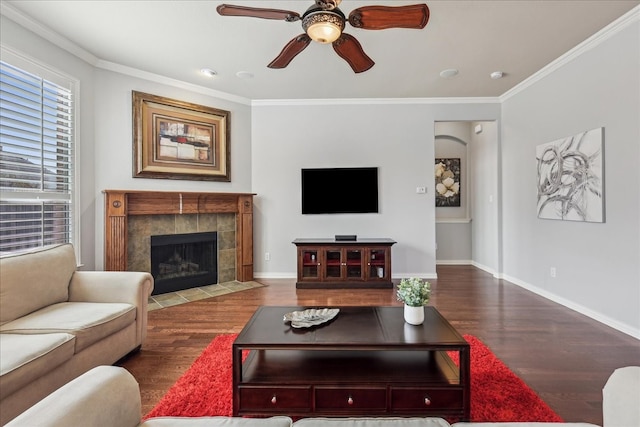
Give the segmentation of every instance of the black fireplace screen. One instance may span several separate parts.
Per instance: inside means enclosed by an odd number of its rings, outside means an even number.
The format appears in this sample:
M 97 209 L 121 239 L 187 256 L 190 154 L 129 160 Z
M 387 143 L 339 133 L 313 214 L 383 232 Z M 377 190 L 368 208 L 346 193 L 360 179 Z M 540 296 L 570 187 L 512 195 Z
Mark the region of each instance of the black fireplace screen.
M 154 288 L 153 295 L 182 290 L 200 286 L 216 284 L 218 280 L 217 267 L 217 232 L 212 232 L 151 236 L 151 273 L 154 278 Z

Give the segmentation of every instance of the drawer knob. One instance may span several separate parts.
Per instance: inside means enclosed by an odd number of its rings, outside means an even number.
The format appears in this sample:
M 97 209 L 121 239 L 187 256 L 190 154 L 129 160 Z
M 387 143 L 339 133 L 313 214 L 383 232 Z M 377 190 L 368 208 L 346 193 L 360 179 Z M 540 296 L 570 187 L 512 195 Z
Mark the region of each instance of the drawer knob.
M 350 395 L 347 400 L 348 405 L 353 405 L 354 403 L 354 401 L 352 397 Z
M 275 405 L 277 402 L 276 394 L 275 396 L 274 394 L 271 400 L 271 403 Z
M 424 402 L 426 406 L 430 406 L 431 405 L 431 401 L 429 397 L 427 395 L 424 399 Z

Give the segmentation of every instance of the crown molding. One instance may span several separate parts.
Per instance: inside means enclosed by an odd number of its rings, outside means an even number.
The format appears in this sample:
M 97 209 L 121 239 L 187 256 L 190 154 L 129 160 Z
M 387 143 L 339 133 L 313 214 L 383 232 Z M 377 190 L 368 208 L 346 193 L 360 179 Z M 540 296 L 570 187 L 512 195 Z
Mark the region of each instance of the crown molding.
M 160 75 L 115 63 L 102 60 L 98 60 L 95 66 L 101 69 L 115 72 L 133 77 L 166 85 L 210 96 L 245 105 L 251 105 L 250 99 L 215 90 L 209 88 Z
M 501 103 L 525 90 L 588 51 L 593 49 L 602 43 L 620 32 L 640 20 L 640 6 L 637 6 L 625 14 L 590 37 L 544 67 L 503 94 L 498 98 Z
M 47 27 L 5 2 L 0 2 L 0 14 L 15 22 L 21 26 L 29 30 L 35 34 L 52 43 L 75 56 L 94 66 L 98 63 L 99 59 L 92 54 L 58 33 Z
M 403 105 L 446 104 L 488 104 L 492 103 L 499 104 L 501 100 L 497 97 L 445 97 L 441 98 L 355 98 L 333 99 L 276 99 L 254 100 L 251 103 L 252 106 L 298 106 L 321 105 Z

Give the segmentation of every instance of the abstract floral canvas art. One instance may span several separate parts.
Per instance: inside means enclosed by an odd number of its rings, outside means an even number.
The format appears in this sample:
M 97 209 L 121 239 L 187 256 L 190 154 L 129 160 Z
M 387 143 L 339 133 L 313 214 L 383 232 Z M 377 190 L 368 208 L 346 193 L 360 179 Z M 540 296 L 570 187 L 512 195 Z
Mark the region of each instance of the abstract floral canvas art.
M 575 221 L 598 222 L 604 222 L 603 163 L 603 144 L 604 128 L 598 128 L 548 143 L 536 146 L 537 178 L 537 212 L 539 218 Z
M 461 162 L 461 158 L 435 158 L 435 207 L 457 207 L 461 206 L 460 190 Z

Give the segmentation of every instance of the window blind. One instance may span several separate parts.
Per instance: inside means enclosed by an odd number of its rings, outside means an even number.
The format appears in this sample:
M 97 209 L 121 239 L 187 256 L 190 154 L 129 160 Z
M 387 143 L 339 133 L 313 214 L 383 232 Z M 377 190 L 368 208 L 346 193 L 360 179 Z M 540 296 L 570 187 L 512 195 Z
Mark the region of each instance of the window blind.
M 52 244 L 71 242 L 73 230 L 73 111 L 72 92 L 66 88 L 0 60 L 0 253 L 12 252 Z

